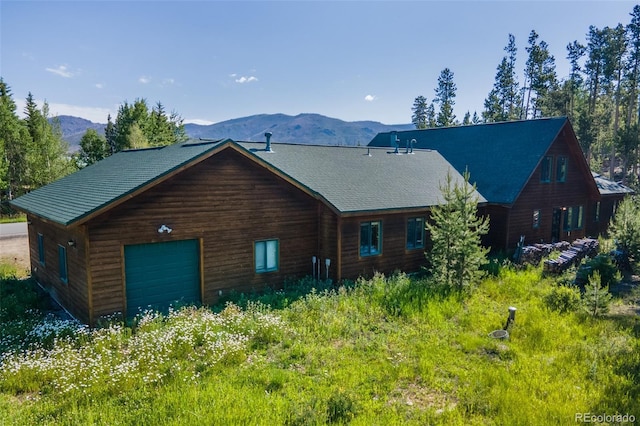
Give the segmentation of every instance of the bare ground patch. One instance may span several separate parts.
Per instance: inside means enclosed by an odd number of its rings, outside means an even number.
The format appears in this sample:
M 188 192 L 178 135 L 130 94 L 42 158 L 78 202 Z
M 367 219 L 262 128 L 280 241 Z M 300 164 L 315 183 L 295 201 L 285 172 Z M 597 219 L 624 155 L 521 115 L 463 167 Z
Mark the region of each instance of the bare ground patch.
M 19 236 L 17 237 L 9 237 L 0 239 L 0 262 L 15 264 L 19 270 L 29 270 L 30 266 L 28 236 Z

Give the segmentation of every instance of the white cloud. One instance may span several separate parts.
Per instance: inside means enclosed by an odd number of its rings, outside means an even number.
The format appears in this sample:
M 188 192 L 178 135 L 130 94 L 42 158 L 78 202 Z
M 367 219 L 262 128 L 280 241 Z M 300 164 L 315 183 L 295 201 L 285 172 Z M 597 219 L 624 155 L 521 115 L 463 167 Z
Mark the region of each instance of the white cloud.
M 369 102 L 373 102 L 377 97 L 374 95 L 366 95 L 364 99 L 365 101 Z
M 185 118 L 184 123 L 187 124 L 207 125 L 215 124 L 215 122 L 209 120 L 199 119 L 186 119 Z
M 56 68 L 46 68 L 46 72 L 47 71 L 62 77 L 69 78 L 74 76 L 75 74 L 69 70 L 67 66 L 65 65 L 61 65 Z
M 248 76 L 250 77 L 243 76 L 242 77 L 235 79 L 235 82 L 240 84 L 253 82 L 258 81 L 258 78 L 254 76 Z
M 104 88 L 104 84 L 102 83 L 96 83 L 95 86 L 96 88 L 100 89 Z
M 141 76 L 138 80 L 139 82 L 143 84 L 147 84 L 150 83 L 151 79 L 150 78 L 145 76 Z
M 175 79 L 171 78 L 165 78 L 164 80 L 163 78 L 162 85 L 164 86 L 169 85 L 173 85 L 175 83 Z

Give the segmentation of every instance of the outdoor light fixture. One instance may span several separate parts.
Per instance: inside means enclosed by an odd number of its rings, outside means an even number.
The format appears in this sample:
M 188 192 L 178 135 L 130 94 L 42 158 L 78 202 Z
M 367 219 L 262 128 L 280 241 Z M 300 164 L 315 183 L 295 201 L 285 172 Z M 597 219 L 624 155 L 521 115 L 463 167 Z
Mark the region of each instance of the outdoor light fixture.
M 170 233 L 172 232 L 172 228 L 168 227 L 167 225 L 163 224 L 158 229 L 158 233 L 162 233 L 167 232 L 165 233 Z
M 76 242 L 74 240 L 70 239 L 67 243 L 69 247 L 74 247 L 76 246 Z

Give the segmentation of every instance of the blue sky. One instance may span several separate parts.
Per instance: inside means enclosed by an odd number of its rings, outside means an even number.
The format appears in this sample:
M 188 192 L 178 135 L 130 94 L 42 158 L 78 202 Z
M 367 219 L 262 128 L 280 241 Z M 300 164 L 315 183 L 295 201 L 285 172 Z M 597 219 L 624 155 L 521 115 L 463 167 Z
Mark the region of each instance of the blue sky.
M 457 89 L 455 112 L 460 120 L 467 110 L 481 112 L 484 100 L 493 84 L 497 66 L 502 59 L 509 32 L 516 36 L 519 78 L 522 83 L 528 34 L 535 29 L 556 58 L 558 77 L 565 78 L 569 70 L 565 46 L 575 39 L 583 43 L 590 24 L 599 27 L 628 24 L 635 1 L 410 1 L 337 1 L 333 2 L 299 1 L 48 1 L 0 0 L 0 71 L 21 111 L 29 91 L 40 101 L 48 101 L 52 115 L 74 115 L 105 123 L 108 112 L 115 116 L 120 103 L 144 97 L 151 104 L 161 101 L 168 111 L 176 111 L 188 122 L 212 123 L 261 113 L 318 113 L 347 121 L 372 120 L 389 124 L 410 123 L 412 101 L 421 94 L 432 100 L 440 71 L 446 67 L 452 69 Z

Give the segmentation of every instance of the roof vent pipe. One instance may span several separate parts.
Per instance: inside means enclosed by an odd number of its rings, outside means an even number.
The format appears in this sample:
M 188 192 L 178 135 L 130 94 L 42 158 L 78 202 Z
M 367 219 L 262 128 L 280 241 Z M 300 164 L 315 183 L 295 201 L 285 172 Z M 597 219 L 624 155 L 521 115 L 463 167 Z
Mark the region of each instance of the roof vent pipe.
M 266 137 L 266 147 L 265 151 L 268 152 L 273 152 L 271 148 L 271 141 L 270 141 L 272 134 L 271 132 L 267 132 L 263 135 Z
M 392 132 L 391 133 L 391 143 L 395 148 L 394 152 L 395 154 L 399 154 L 399 148 L 400 140 L 398 137 L 396 132 L 394 131 Z

